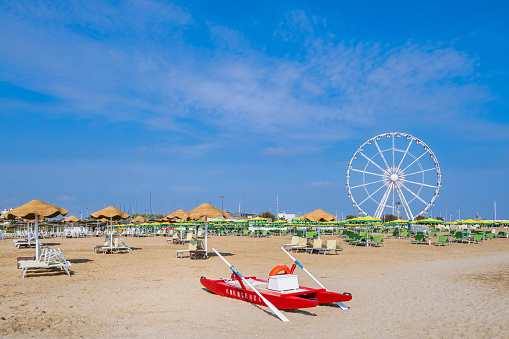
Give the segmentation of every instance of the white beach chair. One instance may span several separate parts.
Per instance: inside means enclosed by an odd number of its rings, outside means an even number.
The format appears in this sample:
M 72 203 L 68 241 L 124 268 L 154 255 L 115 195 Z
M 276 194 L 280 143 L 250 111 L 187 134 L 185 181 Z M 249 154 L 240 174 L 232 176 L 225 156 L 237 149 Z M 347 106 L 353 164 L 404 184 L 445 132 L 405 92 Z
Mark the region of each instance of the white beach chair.
M 63 269 L 70 277 L 69 267 L 71 267 L 71 263 L 65 259 L 60 249 L 56 250 L 52 249 L 46 245 L 42 245 L 41 255 L 39 260 L 22 260 L 18 261 L 18 268 L 22 269 L 23 273 L 22 278 L 26 276 L 28 269 L 40 269 L 45 268 L 54 269 L 54 268 Z

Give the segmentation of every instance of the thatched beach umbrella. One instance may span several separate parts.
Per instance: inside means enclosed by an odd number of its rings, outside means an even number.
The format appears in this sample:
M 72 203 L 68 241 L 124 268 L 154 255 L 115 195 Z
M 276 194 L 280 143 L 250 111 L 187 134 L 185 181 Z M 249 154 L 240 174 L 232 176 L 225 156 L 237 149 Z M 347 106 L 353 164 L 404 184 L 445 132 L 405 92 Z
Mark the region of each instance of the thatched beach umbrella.
M 183 221 L 187 221 L 189 219 L 188 214 L 187 212 L 181 209 L 178 210 L 168 215 L 164 218 L 162 219 L 165 221 L 169 221 L 177 219 L 179 220 L 180 224 L 179 229 L 180 227 L 180 236 L 182 239 L 182 223 Z
M 129 215 L 121 211 L 113 206 L 111 206 L 104 208 L 105 209 L 90 214 L 90 216 L 94 218 L 99 220 L 103 218 L 105 218 L 109 219 L 110 223 L 111 230 L 110 235 L 110 245 L 112 248 L 113 244 L 113 223 L 114 219 L 115 221 L 129 218 Z
M 63 218 L 63 222 L 83 222 L 83 220 L 73 215 L 64 219 Z
M 320 222 L 329 221 L 335 221 L 337 218 L 333 215 L 326 212 L 320 209 L 318 209 L 302 216 L 301 215 L 301 219 L 306 220 L 308 220 L 314 222 L 318 222 L 318 238 L 319 240 L 321 235 L 320 232 Z
M 165 219 L 178 219 L 184 221 L 188 220 L 188 216 L 189 217 L 187 212 L 181 209 L 180 209 L 166 216 Z
M 229 218 L 230 216 L 229 214 L 216 208 L 209 204 L 205 203 L 187 213 L 190 220 L 205 220 L 205 250 L 207 254 L 207 243 L 208 231 L 207 218 L 219 218 L 217 217 Z
M 77 222 L 83 222 L 83 220 L 73 215 L 62 220 L 63 223 L 71 223 L 72 227 L 72 231 L 74 231 L 74 223 Z
M 141 216 L 138 216 L 131 220 L 131 222 L 136 223 L 144 223 L 148 221 L 148 219 L 140 215 Z
M 301 215 L 301 219 L 310 220 L 308 221 L 316 222 L 335 221 L 337 218 L 333 215 L 326 212 L 320 209 L 318 209 L 302 216 Z
M 140 224 L 148 222 L 149 219 L 146 218 L 140 215 L 131 220 L 131 223 L 136 223 L 138 227 L 136 231 L 136 233 L 141 233 Z
M 38 240 L 38 223 L 40 217 L 47 218 L 52 218 L 61 215 L 65 216 L 69 211 L 65 209 L 49 204 L 39 200 L 33 200 L 23 205 L 10 211 L 5 215 L 7 219 L 12 220 L 20 217 L 23 218 L 35 221 L 34 230 L 34 234 L 36 241 L 36 259 L 39 260 L 40 256 L 40 244 Z

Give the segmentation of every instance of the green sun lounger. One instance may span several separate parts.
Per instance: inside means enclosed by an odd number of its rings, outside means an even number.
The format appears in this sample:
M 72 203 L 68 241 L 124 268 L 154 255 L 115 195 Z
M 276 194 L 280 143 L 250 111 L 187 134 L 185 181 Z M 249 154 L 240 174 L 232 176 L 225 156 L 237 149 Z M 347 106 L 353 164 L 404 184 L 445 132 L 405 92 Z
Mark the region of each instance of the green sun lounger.
M 450 245 L 449 236 L 445 235 L 439 235 L 437 241 L 432 243 L 434 245 L 442 246 L 443 245 Z

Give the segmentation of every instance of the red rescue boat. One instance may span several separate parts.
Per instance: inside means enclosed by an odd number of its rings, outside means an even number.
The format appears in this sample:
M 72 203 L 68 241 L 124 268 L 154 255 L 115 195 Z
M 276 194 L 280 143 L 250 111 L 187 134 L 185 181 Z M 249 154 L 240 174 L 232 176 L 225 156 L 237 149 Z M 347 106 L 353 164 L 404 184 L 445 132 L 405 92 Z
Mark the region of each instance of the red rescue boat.
M 225 279 L 213 280 L 201 277 L 200 281 L 203 286 L 213 293 L 223 296 L 244 301 L 263 306 L 267 306 L 260 296 L 249 285 L 255 288 L 258 292 L 278 309 L 297 309 L 315 307 L 321 304 L 327 304 L 334 303 L 338 304 L 342 309 L 348 308 L 341 303 L 353 299 L 350 293 L 342 293 L 330 292 L 324 288 L 316 289 L 307 287 L 299 286 L 297 276 L 293 274 L 297 264 L 294 264 L 291 269 L 284 265 L 277 266 L 270 272 L 268 280 L 257 279 L 256 277 L 243 277 L 238 275 L 235 269 L 230 279 Z M 247 280 L 248 284 L 244 283 L 243 279 Z

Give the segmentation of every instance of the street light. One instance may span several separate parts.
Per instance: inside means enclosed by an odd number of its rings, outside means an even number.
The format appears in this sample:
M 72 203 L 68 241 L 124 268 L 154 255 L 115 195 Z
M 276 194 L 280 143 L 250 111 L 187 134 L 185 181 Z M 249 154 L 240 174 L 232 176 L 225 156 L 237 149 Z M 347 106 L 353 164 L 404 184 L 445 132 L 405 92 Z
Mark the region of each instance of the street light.
M 223 204 L 223 200 L 225 196 L 223 195 L 218 196 L 221 198 L 222 205 L 221 206 L 221 210 L 224 211 Z

